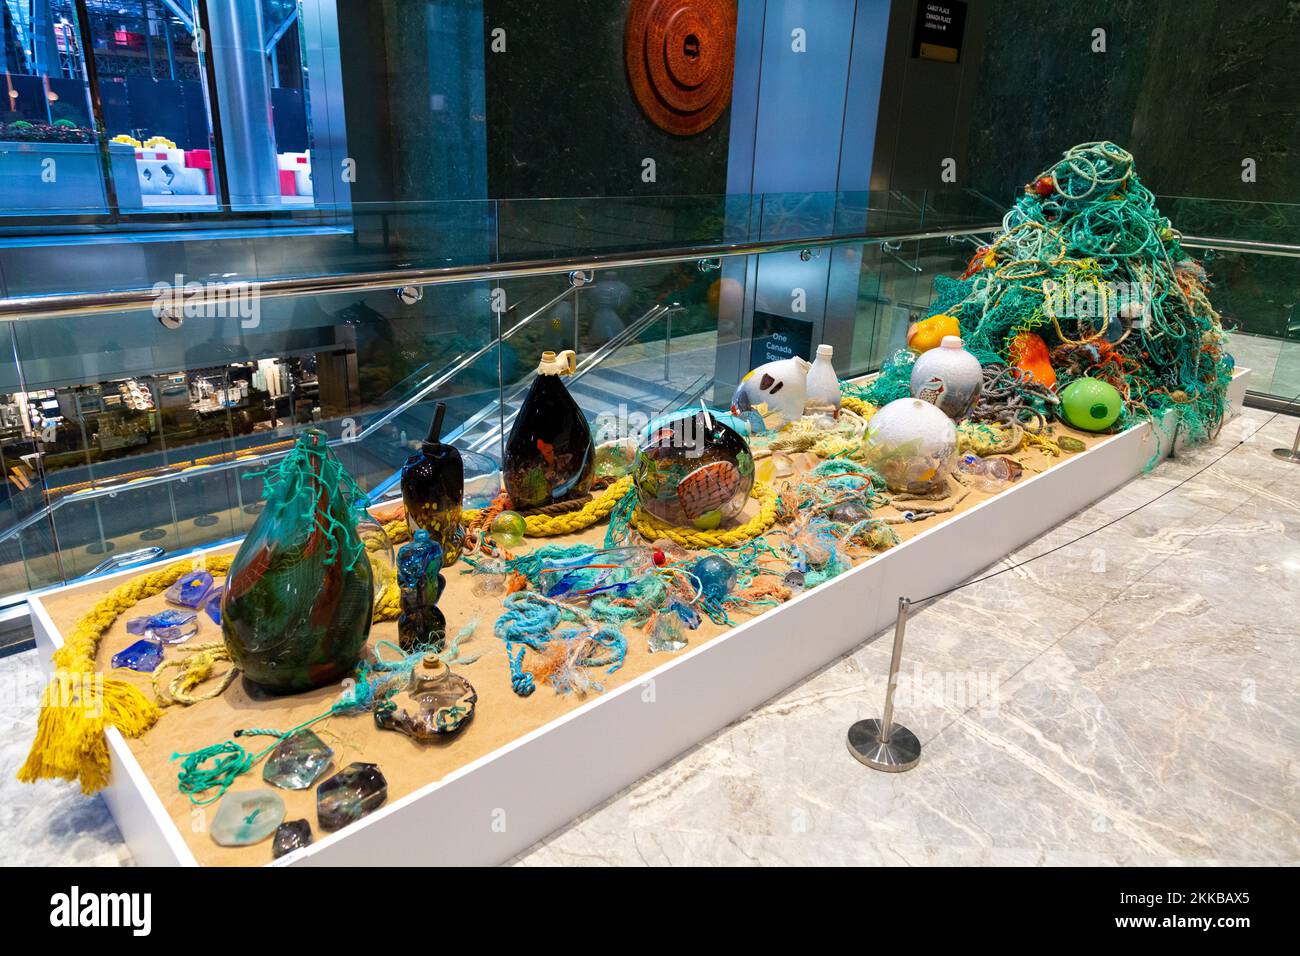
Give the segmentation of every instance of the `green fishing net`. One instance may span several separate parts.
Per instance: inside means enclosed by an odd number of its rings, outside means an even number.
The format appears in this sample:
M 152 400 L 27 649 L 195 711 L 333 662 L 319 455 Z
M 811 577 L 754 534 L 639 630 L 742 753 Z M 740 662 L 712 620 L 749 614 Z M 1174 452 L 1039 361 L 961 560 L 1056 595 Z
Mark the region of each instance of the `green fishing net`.
M 1207 296 L 1210 285 L 1202 265 L 1181 247 L 1178 234 L 1136 174 L 1131 154 L 1111 142 L 1079 144 L 1033 179 L 1005 216 L 1002 227 L 989 245 L 979 248 L 962 278 L 938 277 L 929 316 L 945 314 L 958 318 L 964 345 L 984 364 L 1016 364 L 1016 348 L 1039 336 L 1055 372 L 1057 391 L 1083 375 L 1115 385 L 1125 402 L 1119 428 L 1143 419 L 1164 430 L 1179 425 L 1190 441 L 1212 436 L 1223 418 L 1233 367 L 1219 319 Z M 877 379 L 865 386 L 850 387 L 848 392 L 876 405 L 907 395 L 912 358 L 901 352 L 886 363 Z

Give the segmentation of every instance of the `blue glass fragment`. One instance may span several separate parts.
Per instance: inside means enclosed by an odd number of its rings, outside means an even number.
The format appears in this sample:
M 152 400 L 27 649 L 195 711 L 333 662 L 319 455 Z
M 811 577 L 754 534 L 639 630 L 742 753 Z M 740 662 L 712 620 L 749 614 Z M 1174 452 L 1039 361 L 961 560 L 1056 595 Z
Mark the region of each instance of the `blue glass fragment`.
M 146 637 L 136 642 L 114 655 L 111 660 L 113 668 L 125 668 L 147 673 L 154 671 L 161 663 L 163 659 L 162 645 L 159 641 Z
M 211 620 L 219 626 L 221 623 L 221 604 L 224 593 L 224 586 L 218 586 L 211 591 L 205 601 L 204 610 Z
M 185 608 L 198 608 L 204 601 L 213 587 L 214 581 L 212 574 L 204 570 L 197 570 L 183 576 L 164 593 L 168 603 Z
M 198 628 L 196 612 L 169 609 L 156 614 L 129 619 L 126 626 L 128 633 L 142 635 L 149 634 L 165 643 L 173 644 L 183 642 L 196 633 Z

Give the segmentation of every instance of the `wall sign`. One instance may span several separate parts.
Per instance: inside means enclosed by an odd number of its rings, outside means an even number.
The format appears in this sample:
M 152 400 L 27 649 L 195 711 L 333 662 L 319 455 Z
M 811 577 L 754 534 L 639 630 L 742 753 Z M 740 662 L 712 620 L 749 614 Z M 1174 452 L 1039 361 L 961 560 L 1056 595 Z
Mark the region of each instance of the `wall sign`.
M 812 348 L 813 324 L 811 320 L 794 318 L 756 310 L 754 316 L 750 368 L 755 368 L 768 362 L 786 359 L 797 356 L 809 359 Z
M 918 0 L 912 52 L 913 57 L 952 63 L 958 63 L 963 38 L 967 4 L 962 0 Z

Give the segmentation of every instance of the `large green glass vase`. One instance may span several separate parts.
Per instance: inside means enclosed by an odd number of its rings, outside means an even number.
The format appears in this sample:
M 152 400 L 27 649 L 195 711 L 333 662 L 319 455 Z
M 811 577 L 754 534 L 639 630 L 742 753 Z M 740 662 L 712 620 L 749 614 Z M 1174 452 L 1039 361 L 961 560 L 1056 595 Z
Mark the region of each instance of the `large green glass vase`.
M 304 435 L 281 464 L 264 473 L 266 506 L 243 542 L 231 566 L 222 603 L 222 632 L 233 662 L 251 682 L 277 693 L 299 692 L 334 682 L 351 673 L 360 659 L 369 634 L 373 607 L 372 570 L 350 512 L 361 492 L 330 451 L 323 432 L 312 431 Z

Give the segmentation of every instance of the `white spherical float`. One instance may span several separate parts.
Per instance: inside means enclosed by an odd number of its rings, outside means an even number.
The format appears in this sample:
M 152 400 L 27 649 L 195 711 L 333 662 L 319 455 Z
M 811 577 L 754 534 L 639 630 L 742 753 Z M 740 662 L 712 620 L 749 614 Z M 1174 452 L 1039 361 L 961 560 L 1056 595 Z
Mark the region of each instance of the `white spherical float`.
M 871 418 L 867 428 L 865 464 L 879 473 L 893 492 L 926 495 L 947 491 L 947 479 L 956 456 L 957 436 L 954 422 L 935 405 L 916 398 L 901 398 L 884 405 Z

